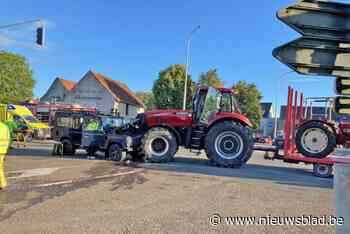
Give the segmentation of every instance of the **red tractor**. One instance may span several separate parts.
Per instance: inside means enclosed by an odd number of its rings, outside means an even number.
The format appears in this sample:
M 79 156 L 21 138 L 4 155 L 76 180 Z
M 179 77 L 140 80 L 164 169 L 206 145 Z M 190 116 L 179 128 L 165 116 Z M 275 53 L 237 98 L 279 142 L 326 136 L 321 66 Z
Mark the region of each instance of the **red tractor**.
M 342 122 L 338 123 L 333 120 L 332 116 L 333 110 L 334 98 L 328 97 L 318 97 L 316 98 L 306 98 L 306 106 L 302 123 L 298 128 L 296 134 L 295 143 L 298 150 L 304 156 L 315 158 L 324 158 L 333 153 L 337 145 L 348 146 L 350 142 L 350 122 Z M 324 104 L 324 108 L 319 106 L 319 103 Z M 323 109 L 323 111 L 319 110 Z
M 214 165 L 225 167 L 239 167 L 250 159 L 253 147 L 253 138 L 251 129 L 252 125 L 249 119 L 240 113 L 233 95 L 233 89 L 219 88 L 198 87 L 193 98 L 193 106 L 192 110 L 181 110 L 177 109 L 169 110 L 156 110 L 144 113 L 138 116 L 139 128 L 138 133 L 142 132 L 138 148 L 146 161 L 150 162 L 163 163 L 171 161 L 178 150 L 179 145 L 191 150 L 205 150 L 208 158 Z

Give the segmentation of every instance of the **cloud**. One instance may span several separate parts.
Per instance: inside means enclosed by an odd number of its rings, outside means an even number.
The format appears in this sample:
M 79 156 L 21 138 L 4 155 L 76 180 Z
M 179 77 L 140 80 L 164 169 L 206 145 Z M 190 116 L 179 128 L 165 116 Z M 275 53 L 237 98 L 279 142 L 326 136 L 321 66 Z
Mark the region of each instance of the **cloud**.
M 3 46 L 9 46 L 13 44 L 14 42 L 14 40 L 4 35 L 1 35 L 0 33 L 0 45 Z

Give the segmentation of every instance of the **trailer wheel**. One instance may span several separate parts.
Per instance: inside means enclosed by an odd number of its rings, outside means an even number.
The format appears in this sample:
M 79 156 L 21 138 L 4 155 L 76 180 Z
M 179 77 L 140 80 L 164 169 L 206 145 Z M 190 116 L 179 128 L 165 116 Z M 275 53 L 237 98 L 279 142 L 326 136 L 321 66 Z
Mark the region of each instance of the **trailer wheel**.
M 142 149 L 145 162 L 162 163 L 166 163 L 172 160 L 177 151 L 178 147 L 177 141 L 175 136 L 168 129 L 162 128 L 156 127 L 158 128 L 153 128 L 148 131 L 145 135 L 142 140 Z
M 225 121 L 217 124 L 211 128 L 205 140 L 205 148 L 208 159 L 216 166 L 229 167 L 239 167 L 246 163 L 250 158 L 252 154 L 253 143 L 253 139 L 249 131 L 243 126 L 236 124 L 233 122 Z
M 310 122 L 300 127 L 297 132 L 295 142 L 297 148 L 300 153 L 305 156 L 315 158 L 324 158 L 331 154 L 335 150 L 336 146 L 336 137 L 334 133 L 328 127 L 323 124 L 319 122 Z
M 332 175 L 333 170 L 333 166 L 332 165 L 318 164 L 314 164 L 313 167 L 313 172 L 315 176 L 323 178 L 330 178 Z
M 61 142 L 63 146 L 63 155 L 74 155 L 75 153 L 75 148 L 71 141 L 68 139 L 63 139 Z
M 108 151 L 108 158 L 113 161 L 121 161 L 122 159 L 122 154 L 120 146 L 116 144 L 111 144 L 113 145 L 109 146 Z

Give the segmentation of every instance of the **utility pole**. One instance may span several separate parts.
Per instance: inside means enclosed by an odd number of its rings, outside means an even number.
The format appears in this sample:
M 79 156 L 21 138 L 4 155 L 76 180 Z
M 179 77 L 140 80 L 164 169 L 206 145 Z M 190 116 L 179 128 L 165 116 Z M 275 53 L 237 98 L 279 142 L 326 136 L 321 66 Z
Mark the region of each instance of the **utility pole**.
M 184 91 L 183 104 L 183 110 L 186 110 L 187 91 L 188 75 L 188 69 L 190 61 L 190 50 L 191 40 L 193 35 L 196 31 L 200 29 L 200 25 L 199 25 L 193 29 L 190 33 L 187 39 L 186 45 L 187 43 L 186 56 L 186 60 L 185 77 Z
M 290 71 L 281 75 L 278 79 L 277 84 L 277 88 L 275 94 L 275 108 L 274 115 L 275 113 L 274 124 L 274 139 L 275 139 L 277 135 L 278 125 L 278 115 L 279 101 L 278 103 L 279 96 L 279 92 L 281 87 L 281 83 L 284 77 L 291 73 L 294 73 L 294 71 Z

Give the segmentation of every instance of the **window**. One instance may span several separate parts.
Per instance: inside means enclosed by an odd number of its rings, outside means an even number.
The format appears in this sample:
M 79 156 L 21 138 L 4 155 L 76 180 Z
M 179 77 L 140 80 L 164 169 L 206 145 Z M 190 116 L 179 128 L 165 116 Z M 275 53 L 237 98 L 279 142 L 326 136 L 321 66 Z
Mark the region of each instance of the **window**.
M 81 119 L 78 117 L 61 117 L 57 119 L 57 126 L 60 127 L 71 128 L 76 129 L 80 129 L 81 123 Z
M 86 120 L 85 118 L 83 130 L 86 131 L 103 131 L 103 128 L 102 123 L 100 119 L 90 118 L 92 119 L 87 118 Z
M 129 104 L 125 104 L 126 106 L 125 112 L 125 116 L 128 116 L 129 114 Z
M 76 117 L 74 119 L 73 117 L 72 124 L 72 128 L 75 129 L 80 129 L 82 121 L 82 118 Z
M 64 127 L 71 128 L 73 125 L 72 118 L 66 117 L 61 117 L 57 119 L 57 126 L 60 127 Z
M 232 98 L 230 94 L 224 93 L 221 98 L 221 111 L 224 112 L 232 112 Z
M 23 121 L 21 117 L 17 115 L 14 115 L 13 117 L 13 121 L 17 124 L 21 124 Z

